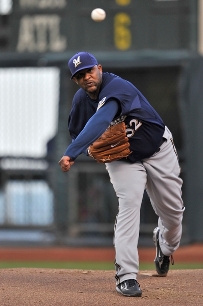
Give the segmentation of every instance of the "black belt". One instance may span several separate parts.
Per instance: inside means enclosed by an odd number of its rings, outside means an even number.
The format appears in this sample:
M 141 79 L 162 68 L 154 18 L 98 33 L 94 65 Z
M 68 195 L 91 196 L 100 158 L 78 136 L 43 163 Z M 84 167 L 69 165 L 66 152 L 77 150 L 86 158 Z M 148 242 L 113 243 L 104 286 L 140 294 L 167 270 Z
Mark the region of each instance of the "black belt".
M 160 148 L 163 143 L 168 139 L 165 138 L 163 136 L 161 140 L 158 148 L 155 152 L 156 153 L 160 151 Z
M 160 141 L 159 148 L 167 139 L 163 137 L 162 137 L 161 142 Z

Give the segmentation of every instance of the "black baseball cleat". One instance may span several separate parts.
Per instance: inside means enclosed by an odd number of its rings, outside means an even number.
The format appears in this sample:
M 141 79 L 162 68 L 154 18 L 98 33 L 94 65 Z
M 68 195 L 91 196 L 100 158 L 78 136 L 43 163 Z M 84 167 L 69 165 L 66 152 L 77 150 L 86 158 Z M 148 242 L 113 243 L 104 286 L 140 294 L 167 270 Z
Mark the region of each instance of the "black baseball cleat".
M 142 291 L 138 282 L 134 279 L 130 279 L 122 282 L 118 285 L 116 287 L 116 291 L 120 293 L 125 296 L 134 297 L 141 297 L 142 293 Z
M 170 256 L 167 256 L 162 253 L 159 242 L 159 234 L 160 230 L 159 227 L 156 227 L 153 232 L 153 239 L 156 249 L 156 255 L 154 260 L 155 264 L 156 270 L 159 276 L 167 276 L 168 270 L 169 272 L 170 260 Z M 174 263 L 173 258 L 171 255 L 171 262 L 172 266 Z

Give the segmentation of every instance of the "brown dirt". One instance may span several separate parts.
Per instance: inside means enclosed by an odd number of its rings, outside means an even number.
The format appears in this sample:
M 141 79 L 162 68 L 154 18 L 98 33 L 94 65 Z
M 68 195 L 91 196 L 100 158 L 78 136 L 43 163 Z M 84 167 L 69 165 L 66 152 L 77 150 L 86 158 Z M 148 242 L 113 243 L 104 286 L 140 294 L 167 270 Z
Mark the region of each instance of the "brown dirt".
M 175 305 L 203 305 L 203 270 L 185 270 L 183 271 L 171 270 L 167 277 L 156 277 L 153 271 L 142 271 L 138 276 L 138 280 L 144 293 L 141 298 L 133 297 L 125 297 L 119 294 L 115 290 L 114 277 L 114 271 L 96 271 L 74 270 L 26 269 L 21 269 L 6 269 L 0 270 L 0 277 L 1 281 L 0 288 L 0 304 L 3 306 L 45 305 L 49 306 L 53 305 L 62 306 L 68 305 L 73 306 L 79 305 L 86 306 L 127 305 L 148 305 L 152 306 Z
M 141 286 L 143 293 L 141 298 L 130 297 L 125 297 L 119 294 L 115 290 L 114 271 L 105 271 L 54 269 L 33 269 L 22 268 L 18 269 L 0 269 L 0 305 L 3 306 L 29 306 L 40 305 L 49 306 L 53 305 L 62 306 L 72 306 L 79 305 L 86 306 L 139 305 L 155 306 L 174 305 L 203 305 L 203 269 L 195 270 L 170 270 L 167 277 L 157 277 L 155 271 L 141 271 L 138 276 L 138 280 Z M 57 248 L 52 249 L 48 248 L 33 249 L 27 248 L 22 249 L 6 248 L 0 249 L 0 260 L 86 260 L 93 260 L 104 261 L 113 260 L 114 256 L 114 249 L 79 249 Z M 174 256 L 176 262 L 203 262 L 203 245 L 194 245 L 179 248 Z M 141 261 L 152 261 L 154 257 L 154 249 L 149 249 L 141 248 L 139 251 Z

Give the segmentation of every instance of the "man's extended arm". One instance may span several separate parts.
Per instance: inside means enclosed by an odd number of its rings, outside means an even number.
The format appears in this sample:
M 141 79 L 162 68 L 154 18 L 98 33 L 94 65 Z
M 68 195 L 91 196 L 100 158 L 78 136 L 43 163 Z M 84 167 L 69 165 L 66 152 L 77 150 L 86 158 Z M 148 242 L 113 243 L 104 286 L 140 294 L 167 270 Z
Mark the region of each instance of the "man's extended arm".
M 84 128 L 77 137 L 67 148 L 64 154 L 59 163 L 63 171 L 68 171 L 76 158 L 89 147 L 90 144 L 94 142 L 97 138 L 101 136 L 103 132 L 107 129 L 110 123 L 114 118 L 118 111 L 119 106 L 117 102 L 112 100 L 105 104 L 91 117 L 87 123 Z

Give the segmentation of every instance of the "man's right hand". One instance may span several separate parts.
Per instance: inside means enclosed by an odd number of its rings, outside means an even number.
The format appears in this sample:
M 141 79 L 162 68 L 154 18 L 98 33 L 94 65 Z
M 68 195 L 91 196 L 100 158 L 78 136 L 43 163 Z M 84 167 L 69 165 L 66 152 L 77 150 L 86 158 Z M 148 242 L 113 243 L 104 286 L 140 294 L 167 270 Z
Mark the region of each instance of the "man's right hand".
M 63 172 L 66 172 L 70 170 L 70 168 L 74 163 L 75 162 L 71 161 L 69 156 L 63 156 L 58 163 L 59 163 L 60 166 Z

